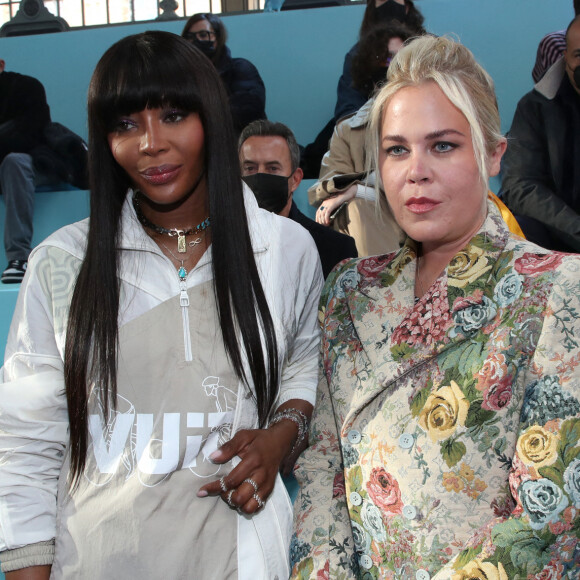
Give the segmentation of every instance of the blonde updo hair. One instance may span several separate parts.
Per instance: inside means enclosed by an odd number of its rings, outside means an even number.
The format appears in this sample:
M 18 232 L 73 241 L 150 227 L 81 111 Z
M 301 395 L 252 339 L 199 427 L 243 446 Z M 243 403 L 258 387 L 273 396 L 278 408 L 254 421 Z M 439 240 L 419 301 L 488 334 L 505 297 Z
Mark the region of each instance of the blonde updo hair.
M 378 168 L 383 116 L 390 99 L 401 89 L 420 85 L 427 82 L 435 82 L 449 100 L 466 118 L 470 126 L 473 146 L 484 191 L 488 189 L 488 158 L 504 138 L 500 129 L 500 119 L 493 81 L 489 75 L 477 62 L 469 49 L 448 37 L 423 36 L 411 40 L 398 52 L 389 65 L 387 76 L 387 82 L 377 94 L 370 112 L 369 127 L 367 134 L 367 149 L 370 153 L 368 160 L 371 165 L 370 169 Z M 377 175 L 377 188 L 380 184 L 380 175 Z

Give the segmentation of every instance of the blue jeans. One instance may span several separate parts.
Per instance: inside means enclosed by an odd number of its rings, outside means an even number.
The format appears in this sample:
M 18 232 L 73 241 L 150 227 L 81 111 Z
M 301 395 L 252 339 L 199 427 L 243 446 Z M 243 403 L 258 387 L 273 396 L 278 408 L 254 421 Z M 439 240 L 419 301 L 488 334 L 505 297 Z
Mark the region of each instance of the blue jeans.
M 6 208 L 4 236 L 5 253 L 8 260 L 27 260 L 30 253 L 33 231 L 34 194 L 36 183 L 32 157 L 25 153 L 9 153 L 0 164 L 0 190 L 4 197 Z

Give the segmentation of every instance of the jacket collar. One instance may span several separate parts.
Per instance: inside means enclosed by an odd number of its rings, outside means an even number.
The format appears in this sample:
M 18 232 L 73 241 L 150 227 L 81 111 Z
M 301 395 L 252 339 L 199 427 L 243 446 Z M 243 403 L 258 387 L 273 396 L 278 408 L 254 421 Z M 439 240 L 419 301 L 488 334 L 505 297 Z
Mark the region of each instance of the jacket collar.
M 540 80 L 534 85 L 534 89 L 543 96 L 549 100 L 553 100 L 558 92 L 565 74 L 565 61 L 563 55 L 551 66 Z
M 375 100 L 371 98 L 355 113 L 352 116 L 344 118 L 343 120 L 338 122 L 343 122 L 350 126 L 352 129 L 356 129 L 365 128 L 369 121 L 370 111 Z
M 403 247 L 377 276 L 366 277 L 361 270 L 369 267 L 369 260 L 381 260 L 377 257 L 358 261 L 359 282 L 347 298 L 351 318 L 374 378 L 369 387 L 354 394 L 354 410 L 367 403 L 403 375 L 412 371 L 435 356 L 460 342 L 464 341 L 494 320 L 497 310 L 493 298 L 498 269 L 502 268 L 503 260 L 498 260 L 509 238 L 509 232 L 495 206 L 488 202 L 488 215 L 482 227 L 462 251 L 454 257 L 440 277 L 416 305 L 414 301 L 414 284 L 417 260 L 417 245 L 408 238 Z

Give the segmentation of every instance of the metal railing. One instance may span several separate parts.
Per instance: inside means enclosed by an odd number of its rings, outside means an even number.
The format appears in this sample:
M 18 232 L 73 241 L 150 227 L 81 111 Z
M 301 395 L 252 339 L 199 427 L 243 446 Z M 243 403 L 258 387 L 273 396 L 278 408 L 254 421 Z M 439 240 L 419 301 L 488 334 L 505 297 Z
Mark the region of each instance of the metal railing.
M 153 20 L 163 14 L 162 1 L 156 0 L 44 0 L 44 5 L 49 12 L 64 19 L 71 28 L 75 28 Z M 178 0 L 178 7 L 173 14 L 180 18 L 199 12 L 211 12 L 220 13 L 227 10 L 227 0 Z M 14 17 L 20 6 L 20 0 L 0 0 L 0 26 L 7 22 Z M 244 0 L 245 9 L 256 9 L 263 8 L 264 0 Z

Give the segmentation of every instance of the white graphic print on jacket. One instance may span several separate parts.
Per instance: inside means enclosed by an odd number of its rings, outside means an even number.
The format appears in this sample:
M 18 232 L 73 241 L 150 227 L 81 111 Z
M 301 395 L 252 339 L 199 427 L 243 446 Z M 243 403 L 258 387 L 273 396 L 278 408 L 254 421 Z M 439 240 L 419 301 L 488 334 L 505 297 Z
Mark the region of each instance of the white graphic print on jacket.
M 98 486 L 107 484 L 116 473 L 125 472 L 125 479 L 135 476 L 143 486 L 156 486 L 176 469 L 188 469 L 195 475 L 202 478 L 214 477 L 220 471 L 220 466 L 211 462 L 208 456 L 230 439 L 237 397 L 236 392 L 220 383 L 220 377 L 208 376 L 202 382 L 200 392 L 207 396 L 207 407 L 215 406 L 215 411 L 203 412 L 167 412 L 160 414 L 140 413 L 132 402 L 121 395 L 117 395 L 117 410 L 109 409 L 106 425 L 103 424 L 104 411 L 100 402 L 95 404 L 100 411 L 89 415 L 89 429 L 91 441 L 88 458 L 95 460 L 95 468 L 87 472 L 88 481 Z M 187 434 L 183 445 L 180 434 L 185 427 Z

